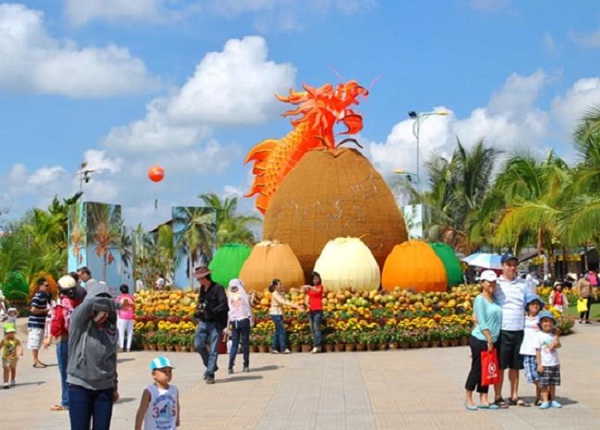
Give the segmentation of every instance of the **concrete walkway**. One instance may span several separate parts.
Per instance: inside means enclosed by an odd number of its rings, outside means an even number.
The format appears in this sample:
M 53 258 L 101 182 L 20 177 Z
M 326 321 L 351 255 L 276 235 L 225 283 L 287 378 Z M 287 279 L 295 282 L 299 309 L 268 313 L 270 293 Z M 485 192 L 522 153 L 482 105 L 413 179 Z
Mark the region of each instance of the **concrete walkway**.
M 487 429 L 598 429 L 600 421 L 600 324 L 584 325 L 576 324 L 577 334 L 563 338 L 563 347 L 560 352 L 563 385 L 557 389 L 558 399 L 565 406 L 561 409 L 541 410 L 535 407 L 512 407 L 507 410 L 469 412 L 463 407 L 464 385 L 470 362 L 468 347 L 372 352 L 279 355 L 251 354 L 251 373 L 226 374 L 226 356 L 219 356 L 220 369 L 215 385 L 205 385 L 201 379 L 203 370 L 199 356 L 194 353 L 167 353 L 176 367 L 173 382 L 179 387 L 182 406 L 182 429 L 262 429 L 267 430 L 290 429 Z M 54 351 L 42 352 L 42 359 L 51 366 L 45 369 L 33 369 L 30 354 L 27 350 L 20 361 L 16 388 L 0 390 L 1 422 L 5 429 L 69 429 L 68 415 L 64 412 L 52 412 L 48 409 L 60 399 L 59 378 Z M 143 388 L 151 382 L 148 362 L 158 354 L 149 352 L 133 352 L 120 355 L 119 365 L 121 401 L 114 408 L 112 429 L 134 429 L 134 418 Z M 520 394 L 527 400 L 533 400 L 534 389 L 522 379 Z M 20 329 L 20 340 L 27 339 Z

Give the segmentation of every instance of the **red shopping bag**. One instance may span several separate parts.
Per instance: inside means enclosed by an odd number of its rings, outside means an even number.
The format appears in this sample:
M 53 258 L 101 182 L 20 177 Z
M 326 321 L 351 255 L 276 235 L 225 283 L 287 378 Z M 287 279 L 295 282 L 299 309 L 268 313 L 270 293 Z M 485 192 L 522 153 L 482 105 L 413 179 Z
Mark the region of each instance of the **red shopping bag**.
M 497 350 L 493 349 L 490 353 L 486 350 L 481 352 L 481 375 L 482 373 L 481 382 L 481 386 L 493 385 L 500 382 L 500 371 Z

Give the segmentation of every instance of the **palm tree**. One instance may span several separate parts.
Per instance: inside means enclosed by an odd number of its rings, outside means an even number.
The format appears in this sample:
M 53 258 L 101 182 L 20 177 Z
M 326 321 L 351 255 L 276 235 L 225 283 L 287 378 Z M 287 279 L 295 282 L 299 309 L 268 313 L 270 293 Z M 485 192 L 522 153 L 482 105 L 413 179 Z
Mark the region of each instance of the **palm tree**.
M 102 280 L 107 281 L 107 266 L 115 260 L 111 250 L 115 248 L 120 249 L 122 225 L 120 210 L 116 210 L 115 206 L 97 203 L 87 203 L 86 207 L 89 221 L 88 226 L 88 243 L 95 243 L 95 254 L 102 259 L 103 264 L 102 269 Z
M 213 208 L 201 207 L 175 207 L 174 210 L 172 224 L 174 241 L 179 252 L 187 257 L 188 267 L 186 272 L 191 281 L 191 276 L 195 263 L 207 264 L 212 257 L 215 248 L 216 240 L 216 212 Z
M 516 253 L 524 244 L 535 243 L 539 257 L 545 249 L 550 261 L 550 266 L 553 267 L 553 248 L 564 238 L 565 224 L 565 216 L 564 209 L 568 204 L 573 191 L 572 184 L 572 171 L 568 165 L 551 151 L 545 159 L 540 161 L 531 156 L 515 155 L 507 161 L 503 171 L 499 175 L 495 184 L 495 189 L 503 191 L 505 208 L 501 213 L 495 235 L 495 240 L 498 245 L 509 246 Z
M 241 215 L 237 214 L 238 197 L 234 197 L 230 198 L 226 197 L 222 200 L 215 193 L 208 193 L 197 196 L 208 206 L 216 210 L 217 236 L 216 246 L 219 247 L 226 243 L 242 243 L 252 246 L 255 242 L 254 234 L 250 227 L 261 222 L 261 218 L 253 215 Z
M 576 129 L 574 145 L 580 160 L 578 165 L 574 170 L 574 189 L 572 202 L 565 208 L 566 225 L 568 225 L 566 232 L 566 239 L 570 244 L 587 245 L 600 243 L 600 234 L 598 230 L 600 223 L 600 197 L 598 193 L 600 186 L 600 104 L 590 110 L 582 119 Z
M 471 150 L 467 150 L 457 137 L 457 146 L 450 160 L 438 155 L 434 155 L 426 162 L 426 168 L 428 172 L 431 190 L 423 195 L 423 201 L 430 209 L 432 218 L 431 239 L 440 240 L 467 254 L 471 252 L 474 244 L 478 244 L 480 238 L 473 237 L 470 232 L 477 219 L 477 214 L 483 205 L 485 197 L 491 186 L 491 178 L 495 162 L 501 152 L 491 147 L 486 147 L 483 140 L 479 140 Z

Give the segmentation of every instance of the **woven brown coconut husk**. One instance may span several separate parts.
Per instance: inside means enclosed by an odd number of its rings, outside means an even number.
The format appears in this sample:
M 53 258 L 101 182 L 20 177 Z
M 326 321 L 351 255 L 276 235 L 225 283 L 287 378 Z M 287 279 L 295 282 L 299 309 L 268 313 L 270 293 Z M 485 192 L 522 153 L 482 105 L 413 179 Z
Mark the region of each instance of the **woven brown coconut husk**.
M 352 148 L 339 148 L 334 150 L 313 150 L 305 154 L 298 164 L 287 176 L 273 197 L 266 213 L 263 230 L 263 240 L 275 240 L 289 244 L 298 258 L 306 275 L 312 271 L 316 260 L 327 242 L 337 237 L 351 236 L 361 238 L 371 251 L 381 268 L 394 246 L 407 240 L 406 226 L 401 213 L 390 189 L 381 176 L 361 153 Z
M 289 245 L 274 242 L 264 241 L 255 245 L 249 256 L 245 261 L 240 271 L 239 277 L 243 280 L 247 290 L 261 292 L 271 284 L 274 278 L 280 279 L 283 283 L 288 292 L 290 288 L 298 288 L 304 284 L 304 274 L 297 258 Z

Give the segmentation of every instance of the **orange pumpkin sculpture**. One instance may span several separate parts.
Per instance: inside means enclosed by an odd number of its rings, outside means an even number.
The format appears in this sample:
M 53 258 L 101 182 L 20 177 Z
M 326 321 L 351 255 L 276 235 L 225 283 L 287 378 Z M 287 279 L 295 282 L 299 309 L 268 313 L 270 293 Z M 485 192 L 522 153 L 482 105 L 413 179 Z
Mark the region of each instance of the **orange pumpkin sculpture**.
M 419 292 L 427 292 L 432 291 L 443 292 L 447 290 L 448 285 L 446 271 L 443 263 L 430 246 L 425 242 L 416 240 L 412 240 L 399 245 L 396 245 L 386 260 L 384 266 L 382 274 L 382 287 L 386 290 L 390 291 L 397 287 L 405 288 L 406 289 L 411 288 Z
M 272 282 L 276 278 L 282 280 L 286 289 L 297 288 L 304 285 L 304 274 L 297 258 L 289 245 L 275 242 L 264 241 L 255 245 L 242 267 L 239 276 L 243 281 L 248 290 L 260 292 L 264 291 Z

